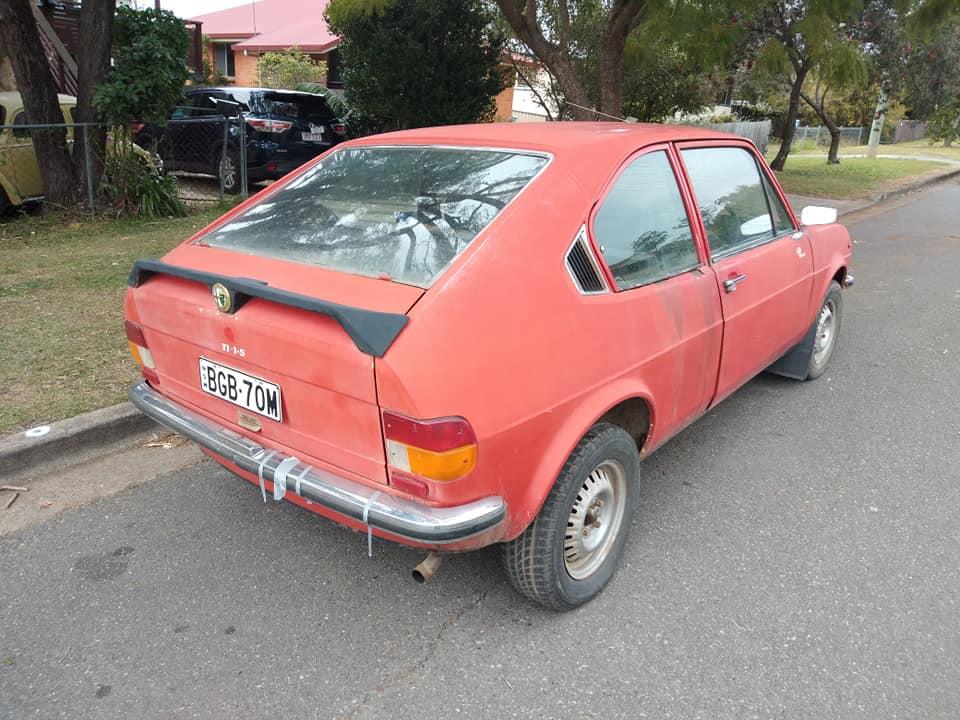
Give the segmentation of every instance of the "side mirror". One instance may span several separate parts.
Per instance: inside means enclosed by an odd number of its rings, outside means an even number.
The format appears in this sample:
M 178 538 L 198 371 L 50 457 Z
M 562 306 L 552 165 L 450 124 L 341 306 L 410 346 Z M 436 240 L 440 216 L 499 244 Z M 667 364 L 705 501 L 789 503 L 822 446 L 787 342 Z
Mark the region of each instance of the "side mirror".
M 740 229 L 741 236 L 746 237 L 750 237 L 764 234 L 771 233 L 773 229 L 771 218 L 769 214 L 764 214 L 753 218 L 741 224 Z
M 837 210 L 834 208 L 819 206 L 807 206 L 802 209 L 800 218 L 801 224 L 805 226 L 834 224 L 837 219 Z

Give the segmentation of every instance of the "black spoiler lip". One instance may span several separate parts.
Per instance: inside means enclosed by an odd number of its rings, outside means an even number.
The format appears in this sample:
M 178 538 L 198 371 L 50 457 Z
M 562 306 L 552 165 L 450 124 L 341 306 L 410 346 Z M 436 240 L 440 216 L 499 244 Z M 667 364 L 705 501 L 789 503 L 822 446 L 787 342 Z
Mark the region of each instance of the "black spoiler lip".
M 262 281 L 228 276 L 172 265 L 156 260 L 136 260 L 132 268 L 128 280 L 128 286 L 136 288 L 142 285 L 155 275 L 160 274 L 176 277 L 212 286 L 216 282 L 227 288 L 233 301 L 230 313 L 236 312 L 248 299 L 255 297 L 272 302 L 321 314 L 336 320 L 350 337 L 361 352 L 377 357 L 383 356 L 407 324 L 408 316 L 402 314 L 365 310 L 271 287 Z

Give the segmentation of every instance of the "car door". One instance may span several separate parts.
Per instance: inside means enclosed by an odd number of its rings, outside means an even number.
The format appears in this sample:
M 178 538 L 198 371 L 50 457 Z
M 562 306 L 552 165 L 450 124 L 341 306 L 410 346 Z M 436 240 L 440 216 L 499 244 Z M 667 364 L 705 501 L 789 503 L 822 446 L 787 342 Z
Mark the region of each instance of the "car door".
M 676 157 L 667 145 L 646 149 L 627 162 L 598 205 L 592 220 L 592 234 L 616 290 L 623 335 L 611 349 L 611 362 L 630 367 L 630 373 L 656 397 L 659 429 L 666 438 L 707 408 L 715 387 L 721 348 L 722 317 L 716 284 L 694 230 L 697 210 L 686 201 L 677 180 Z
M 748 145 L 721 143 L 680 144 L 680 153 L 699 213 L 722 303 L 724 330 L 720 369 L 714 402 L 718 402 L 765 368 L 803 337 L 809 312 L 813 282 L 813 265 L 809 239 L 797 230 L 794 221 L 761 166 L 762 162 Z

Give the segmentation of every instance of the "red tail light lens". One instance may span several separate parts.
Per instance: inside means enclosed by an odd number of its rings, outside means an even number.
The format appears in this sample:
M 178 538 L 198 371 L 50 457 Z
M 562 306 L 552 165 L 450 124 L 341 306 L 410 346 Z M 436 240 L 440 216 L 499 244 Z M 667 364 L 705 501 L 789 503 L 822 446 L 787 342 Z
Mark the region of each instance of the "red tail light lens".
M 333 123 L 331 127 L 334 133 L 341 136 L 346 135 L 347 129 L 346 125 L 343 123 Z
M 270 119 L 248 118 L 247 123 L 250 127 L 257 131 L 273 133 L 280 133 L 290 129 L 294 124 L 289 121 L 276 120 Z
M 477 459 L 477 442 L 475 433 L 469 423 L 462 417 L 449 417 L 425 420 L 418 420 L 387 411 L 383 411 L 383 424 L 389 465 L 394 469 L 418 477 L 441 482 L 459 479 L 473 470 Z
M 124 322 L 124 326 L 127 338 L 130 341 L 141 347 L 146 348 L 147 344 L 144 336 L 142 327 L 128 320 Z
M 131 135 L 135 136 L 137 134 L 143 129 L 145 123 L 132 123 L 129 128 Z
M 148 348 L 142 327 L 128 320 L 123 323 L 128 341 L 129 349 L 134 360 L 139 365 L 144 376 L 152 385 L 159 385 L 159 378 L 155 370 L 155 365 L 152 354 Z

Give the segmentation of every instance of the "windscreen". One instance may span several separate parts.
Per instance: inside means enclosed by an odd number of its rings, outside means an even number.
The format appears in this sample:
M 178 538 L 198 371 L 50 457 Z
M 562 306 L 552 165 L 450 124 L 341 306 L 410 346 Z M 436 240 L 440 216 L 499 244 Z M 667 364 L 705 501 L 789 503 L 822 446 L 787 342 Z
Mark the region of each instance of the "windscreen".
M 413 146 L 345 148 L 334 152 L 285 187 L 266 198 L 196 242 L 222 248 L 315 265 L 345 272 L 378 277 L 387 276 L 396 281 L 426 288 L 536 175 L 547 162 L 547 157 L 519 152 Z

